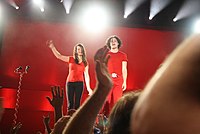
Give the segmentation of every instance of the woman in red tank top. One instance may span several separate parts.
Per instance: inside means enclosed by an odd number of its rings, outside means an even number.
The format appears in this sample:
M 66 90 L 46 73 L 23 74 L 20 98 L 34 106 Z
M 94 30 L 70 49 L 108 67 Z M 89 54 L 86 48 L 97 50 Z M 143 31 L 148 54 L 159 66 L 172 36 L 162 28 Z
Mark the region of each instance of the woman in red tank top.
M 80 43 L 74 46 L 73 56 L 65 56 L 59 53 L 57 49 L 55 47 L 52 40 L 51 40 L 47 42 L 47 43 L 49 47 L 55 56 L 56 58 L 68 63 L 69 65 L 69 73 L 66 82 L 66 90 L 68 102 L 68 110 L 73 109 L 78 109 L 80 105 L 82 95 L 84 87 L 84 77 L 85 79 L 86 87 L 90 95 L 92 94 L 92 90 L 90 87 L 90 80 L 88 72 L 88 64 L 87 62 L 85 49 L 83 45 L 81 44 Z

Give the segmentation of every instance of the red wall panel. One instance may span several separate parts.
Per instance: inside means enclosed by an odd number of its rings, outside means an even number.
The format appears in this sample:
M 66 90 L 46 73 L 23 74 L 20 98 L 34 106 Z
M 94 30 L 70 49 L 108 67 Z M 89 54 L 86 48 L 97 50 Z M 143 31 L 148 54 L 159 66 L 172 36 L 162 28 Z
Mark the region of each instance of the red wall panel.
M 170 31 L 163 31 L 134 28 L 112 27 L 108 28 L 107 30 L 100 33 L 89 33 L 77 25 L 58 23 L 34 22 L 29 22 L 21 20 L 10 22 L 5 26 L 0 61 L 0 84 L 3 88 L 0 93 L 0 95 L 6 98 L 9 96 L 13 96 L 12 102 L 5 102 L 5 108 L 13 108 L 13 103 L 18 85 L 19 75 L 14 73 L 14 71 L 19 65 L 25 68 L 26 64 L 31 66 L 28 73 L 23 76 L 21 89 L 20 108 L 24 113 L 33 111 L 34 116 L 41 116 L 41 112 L 34 112 L 37 111 L 53 111 L 44 97 L 50 94 L 50 85 L 59 85 L 65 88 L 65 82 L 68 72 L 68 65 L 65 63 L 56 59 L 46 44 L 47 40 L 51 39 L 54 41 L 57 48 L 63 55 L 72 55 L 74 45 L 80 42 L 84 44 L 86 49 L 89 63 L 89 72 L 91 79 L 91 87 L 94 88 L 96 82 L 95 77 L 93 57 L 97 49 L 105 45 L 105 41 L 107 37 L 114 34 L 119 36 L 122 40 L 123 44 L 121 50 L 128 54 L 128 78 L 127 82 L 128 86 L 128 91 L 131 90 L 142 89 L 161 63 L 167 56 L 177 45 L 181 41 L 183 40 L 183 35 L 181 33 Z M 29 126 L 23 128 L 24 133 L 28 131 L 31 133 L 36 132 Z M 40 126 L 42 121 L 35 117 L 33 123 L 40 122 Z M 82 102 L 87 98 L 87 91 L 85 91 Z M 23 122 L 26 124 L 28 121 L 27 116 L 26 118 L 22 117 Z M 4 119 L 3 121 L 3 125 L 7 124 Z M 6 115 L 13 113 L 11 112 L 6 112 Z M 10 94 L 5 96 L 5 92 Z M 66 101 L 64 106 L 66 110 Z

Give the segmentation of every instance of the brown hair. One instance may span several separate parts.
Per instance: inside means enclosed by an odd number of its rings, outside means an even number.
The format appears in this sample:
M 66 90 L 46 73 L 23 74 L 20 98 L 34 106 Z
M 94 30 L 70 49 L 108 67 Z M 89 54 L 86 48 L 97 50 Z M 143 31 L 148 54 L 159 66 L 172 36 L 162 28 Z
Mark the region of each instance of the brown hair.
M 122 43 L 119 37 L 115 35 L 113 35 L 107 38 L 109 39 L 106 40 L 106 44 L 109 49 L 111 49 L 110 43 L 111 41 L 111 39 L 115 38 L 118 42 L 119 43 L 118 47 L 119 49 L 122 45 Z
M 75 63 L 78 64 L 79 64 L 78 53 L 77 52 L 77 48 L 78 46 L 81 47 L 82 52 L 83 56 L 82 54 L 82 60 L 84 64 L 84 66 L 87 66 L 88 64 L 86 57 L 86 52 L 84 47 L 83 44 L 79 43 L 78 44 L 74 46 L 74 48 L 73 55 L 75 59 Z
M 130 121 L 132 109 L 133 109 L 136 102 L 140 94 L 140 92 L 129 92 L 127 93 L 119 99 L 112 109 L 112 110 L 109 116 L 108 121 L 108 129 L 107 134 L 130 134 Z

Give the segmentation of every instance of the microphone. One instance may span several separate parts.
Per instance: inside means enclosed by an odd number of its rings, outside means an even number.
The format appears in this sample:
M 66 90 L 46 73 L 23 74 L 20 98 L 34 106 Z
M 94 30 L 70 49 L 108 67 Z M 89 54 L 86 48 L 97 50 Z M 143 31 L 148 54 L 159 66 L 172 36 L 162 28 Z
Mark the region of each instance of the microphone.
M 28 64 L 25 68 L 25 72 L 27 73 L 30 67 Z

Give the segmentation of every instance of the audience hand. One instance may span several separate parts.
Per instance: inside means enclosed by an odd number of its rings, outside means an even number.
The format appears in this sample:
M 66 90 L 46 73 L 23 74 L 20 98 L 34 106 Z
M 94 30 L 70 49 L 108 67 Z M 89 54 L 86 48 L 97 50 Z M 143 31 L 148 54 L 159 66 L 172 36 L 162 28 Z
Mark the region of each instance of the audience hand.
M 49 112 L 47 116 L 43 116 L 43 122 L 45 125 L 49 125 L 50 121 L 50 114 Z
M 51 90 L 53 98 L 51 100 L 50 97 L 46 97 L 49 102 L 54 108 L 58 108 L 62 107 L 64 98 L 64 91 L 63 89 L 62 91 L 59 86 L 55 86 L 51 87 Z M 61 94 L 60 93 L 61 90 Z

